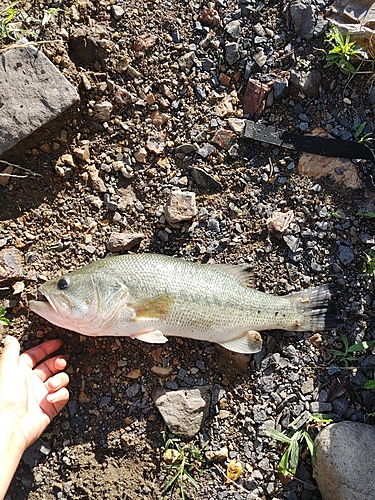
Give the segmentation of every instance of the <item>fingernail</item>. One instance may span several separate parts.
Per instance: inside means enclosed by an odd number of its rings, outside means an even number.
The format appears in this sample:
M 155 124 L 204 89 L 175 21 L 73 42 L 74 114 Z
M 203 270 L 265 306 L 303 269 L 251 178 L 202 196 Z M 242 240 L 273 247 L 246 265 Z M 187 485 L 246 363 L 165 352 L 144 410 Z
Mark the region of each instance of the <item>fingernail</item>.
M 11 336 L 9 335 L 7 335 L 4 339 L 4 346 L 6 346 L 10 344 L 11 340 Z
M 61 381 L 61 377 L 57 376 L 58 377 L 54 377 L 51 381 L 51 385 L 53 388 L 54 389 L 58 388 L 61 384 L 62 380 Z

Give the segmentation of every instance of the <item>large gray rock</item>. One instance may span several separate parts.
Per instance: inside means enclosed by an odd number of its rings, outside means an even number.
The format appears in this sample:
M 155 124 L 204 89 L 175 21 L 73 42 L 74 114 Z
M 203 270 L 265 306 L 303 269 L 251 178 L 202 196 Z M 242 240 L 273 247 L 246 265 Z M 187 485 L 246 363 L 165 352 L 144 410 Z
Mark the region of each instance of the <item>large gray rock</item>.
M 0 155 L 29 135 L 61 114 L 79 100 L 79 95 L 75 89 L 42 52 L 33 46 L 30 46 L 8 50 L 0 55 L 0 107 L 1 111 L 0 130 Z
M 314 467 L 314 474 L 323 500 L 375 500 L 375 488 L 373 475 L 375 459 L 375 426 L 354 422 L 340 422 L 328 426 L 321 431 L 315 440 L 316 452 L 316 463 Z
M 188 388 L 174 391 L 165 389 L 161 387 L 156 388 L 152 394 L 153 399 L 165 423 L 173 434 L 184 439 L 192 439 L 199 431 L 208 415 L 211 396 L 211 386 L 202 386 L 195 388 Z

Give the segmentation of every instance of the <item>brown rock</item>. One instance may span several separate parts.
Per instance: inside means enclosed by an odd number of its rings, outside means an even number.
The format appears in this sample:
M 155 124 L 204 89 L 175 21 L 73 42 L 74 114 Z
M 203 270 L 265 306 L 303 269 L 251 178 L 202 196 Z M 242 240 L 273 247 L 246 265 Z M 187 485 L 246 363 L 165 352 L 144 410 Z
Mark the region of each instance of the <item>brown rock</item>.
M 214 111 L 220 118 L 224 118 L 232 115 L 234 110 L 231 98 L 227 95 L 219 104 L 214 107 Z
M 301 175 L 305 175 L 310 178 L 319 178 L 323 176 L 328 175 L 333 178 L 337 182 L 344 185 L 349 188 L 356 189 L 360 189 L 362 186 L 362 182 L 358 174 L 356 166 L 349 159 L 335 158 L 311 154 L 303 153 L 300 158 L 298 165 L 298 170 Z M 332 136 L 322 129 L 318 127 L 310 135 L 322 137 L 330 137 Z
M 89 146 L 88 144 L 84 144 L 83 146 L 74 148 L 73 150 L 74 156 L 83 161 L 87 161 L 90 157 L 90 153 Z
M 136 42 L 134 48 L 135 51 L 139 53 L 144 52 L 154 46 L 157 40 L 158 39 L 156 35 L 150 33 L 146 33 L 142 35 L 141 35 Z
M 116 253 L 128 250 L 137 245 L 144 239 L 145 235 L 142 233 L 135 233 L 127 232 L 121 233 L 113 232 L 110 236 L 107 243 L 107 247 L 108 251 Z
M 22 277 L 22 255 L 15 247 L 4 248 L 4 249 L 0 251 L 0 285 L 5 283 L 10 280 L 18 279 Z
M 226 150 L 229 150 L 235 137 L 235 133 L 229 130 L 225 129 L 219 129 L 215 134 L 212 140 L 211 141 L 212 143 L 221 147 Z
M 292 210 L 286 212 L 282 212 L 276 211 L 272 213 L 270 218 L 268 218 L 266 222 L 268 230 L 272 233 L 278 238 L 281 238 L 282 235 L 289 226 L 291 222 L 292 222 L 294 218 L 294 214 Z
M 226 87 L 230 85 L 231 79 L 230 77 L 223 73 L 220 73 L 219 78 L 218 78 L 221 85 L 226 86 Z
M 147 140 L 146 145 L 147 149 L 151 152 L 156 154 L 160 154 L 164 151 L 166 134 L 164 133 L 166 132 L 158 131 L 150 135 Z
M 255 80 L 249 79 L 247 85 L 244 96 L 243 101 L 243 109 L 244 113 L 249 114 L 255 121 L 259 119 L 263 112 L 265 108 L 265 101 L 272 87 L 272 83 L 263 83 L 259 81 Z
M 151 113 L 150 117 L 154 126 L 158 128 L 159 128 L 163 125 L 169 120 L 169 116 L 165 114 L 160 112 L 159 110 L 155 110 L 155 111 Z
M 206 8 L 203 8 L 201 13 L 199 17 L 200 22 L 204 25 L 212 27 L 214 27 L 218 26 L 220 22 L 220 18 L 219 14 L 216 9 L 212 8 L 204 7 Z

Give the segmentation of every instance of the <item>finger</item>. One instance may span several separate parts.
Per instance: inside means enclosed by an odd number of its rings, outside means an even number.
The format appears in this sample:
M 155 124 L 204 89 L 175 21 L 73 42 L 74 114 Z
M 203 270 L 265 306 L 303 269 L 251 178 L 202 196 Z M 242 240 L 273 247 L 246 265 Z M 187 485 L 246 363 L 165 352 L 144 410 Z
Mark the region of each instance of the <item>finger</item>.
M 65 369 L 67 362 L 65 358 L 61 356 L 56 356 L 49 359 L 40 364 L 34 369 L 34 373 L 44 382 L 51 377 L 61 370 Z
M 11 366 L 17 366 L 18 364 L 20 349 L 20 345 L 17 339 L 8 335 L 4 340 L 4 348 L 0 360 L 0 367 L 5 370 Z
M 62 388 L 67 386 L 69 382 L 69 376 L 64 372 L 62 372 L 50 378 L 45 382 L 45 386 L 48 392 L 52 394 L 52 393 L 56 392 Z
M 49 355 L 55 351 L 62 345 L 62 341 L 59 339 L 52 339 L 34 347 L 23 353 L 20 357 L 20 361 L 26 363 L 29 367 L 33 369 L 39 362 Z
M 44 410 L 51 419 L 55 417 L 67 403 L 69 399 L 69 391 L 64 387 L 55 392 L 47 395 L 45 399 L 49 407 L 45 407 Z

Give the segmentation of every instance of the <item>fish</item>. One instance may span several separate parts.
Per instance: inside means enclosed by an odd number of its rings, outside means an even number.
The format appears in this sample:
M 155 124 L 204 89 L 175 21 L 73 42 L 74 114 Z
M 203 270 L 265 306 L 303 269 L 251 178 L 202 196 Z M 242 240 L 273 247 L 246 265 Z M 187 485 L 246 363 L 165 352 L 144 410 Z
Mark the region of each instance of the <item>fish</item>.
M 330 283 L 281 296 L 254 290 L 246 285 L 247 272 L 239 266 L 212 264 L 201 264 L 159 254 L 141 253 L 107 257 L 89 264 L 79 269 L 46 282 L 38 288 L 39 298 L 29 302 L 29 309 L 53 324 L 88 336 L 126 336 L 146 342 L 160 344 L 165 343 L 170 335 L 218 343 L 225 348 L 238 353 L 251 354 L 260 351 L 262 347 L 262 339 L 259 332 L 265 330 L 310 331 L 315 332 L 335 328 L 337 324 L 333 298 L 334 290 Z

